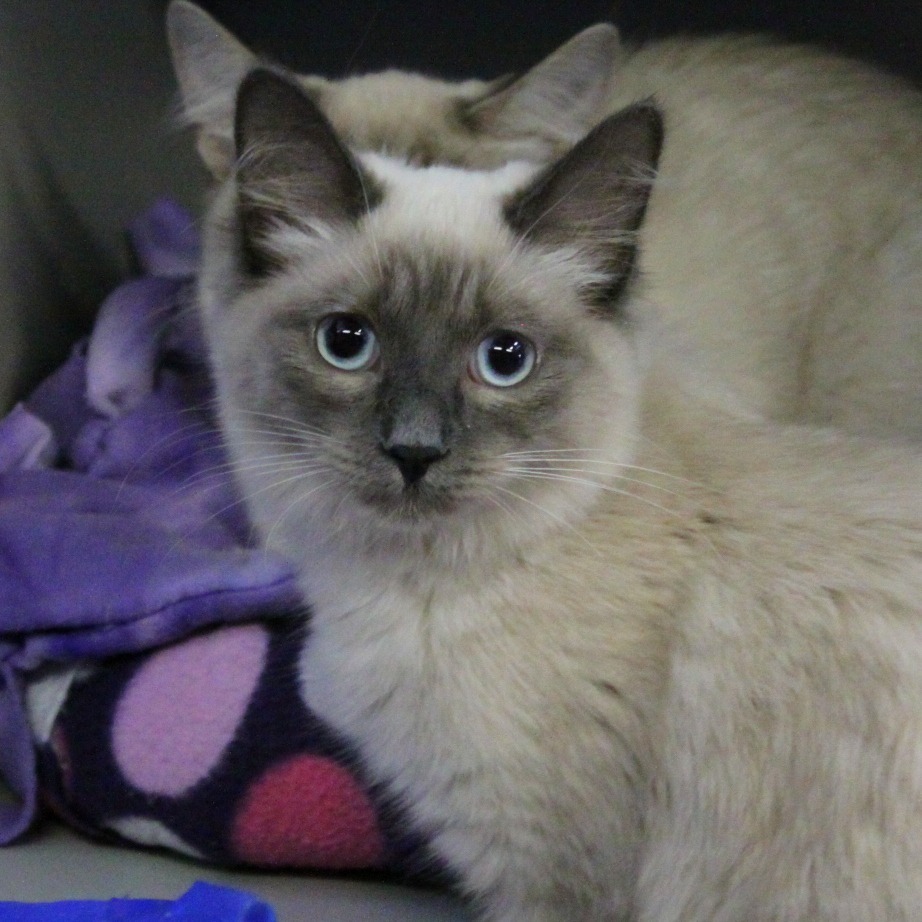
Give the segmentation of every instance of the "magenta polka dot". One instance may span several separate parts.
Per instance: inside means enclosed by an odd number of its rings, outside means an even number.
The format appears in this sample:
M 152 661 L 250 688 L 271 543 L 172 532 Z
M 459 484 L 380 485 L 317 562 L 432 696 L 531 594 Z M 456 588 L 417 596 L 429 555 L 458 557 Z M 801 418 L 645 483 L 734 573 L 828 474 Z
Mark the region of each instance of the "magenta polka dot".
M 348 770 L 327 758 L 310 755 L 300 755 L 272 767 L 247 791 L 233 826 L 232 837 L 234 851 L 243 862 L 266 867 L 295 867 L 339 870 L 380 867 L 384 862 L 384 843 L 371 802 Z
M 216 766 L 238 728 L 264 668 L 268 647 L 268 633 L 256 624 L 223 628 L 172 646 L 152 656 L 133 677 L 117 706 L 112 731 L 112 747 L 115 759 L 126 780 L 146 793 L 170 796 L 181 795 L 202 779 Z

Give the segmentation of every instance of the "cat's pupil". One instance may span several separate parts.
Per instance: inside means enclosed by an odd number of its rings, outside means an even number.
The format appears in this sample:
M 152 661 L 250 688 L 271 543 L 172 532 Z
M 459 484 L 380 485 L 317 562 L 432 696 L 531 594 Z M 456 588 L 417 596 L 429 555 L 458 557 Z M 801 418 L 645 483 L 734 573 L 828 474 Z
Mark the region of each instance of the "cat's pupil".
M 369 335 L 366 323 L 359 317 L 352 315 L 340 315 L 330 321 L 324 332 L 325 345 L 332 355 L 343 360 L 353 359 L 360 355 L 367 346 Z
M 528 358 L 528 347 L 523 340 L 511 333 L 504 333 L 494 337 L 489 344 L 486 357 L 492 371 L 499 377 L 508 378 L 517 375 L 523 368 Z

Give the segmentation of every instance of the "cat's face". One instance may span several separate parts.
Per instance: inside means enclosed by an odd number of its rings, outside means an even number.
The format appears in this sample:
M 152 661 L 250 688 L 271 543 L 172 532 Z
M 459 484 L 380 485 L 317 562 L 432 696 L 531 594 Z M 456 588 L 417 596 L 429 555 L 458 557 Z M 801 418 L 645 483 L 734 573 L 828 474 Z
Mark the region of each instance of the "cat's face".
M 562 153 L 592 126 L 605 95 L 620 48 L 617 30 L 609 24 L 598 24 L 579 34 L 518 79 L 447 81 L 395 70 L 337 80 L 305 75 L 292 76 L 316 102 L 344 141 L 356 149 L 387 153 L 421 166 L 436 163 L 489 169 L 520 158 L 543 163 Z M 230 173 L 234 159 L 232 122 L 235 94 L 244 76 L 258 65 L 258 58 L 203 11 L 186 0 L 173 0 L 168 11 L 168 28 L 173 58 L 182 93 L 186 122 L 196 127 L 198 150 L 211 172 L 221 180 Z
M 447 168 L 416 169 L 372 154 L 354 161 L 308 96 L 268 71 L 257 71 L 245 80 L 238 107 L 239 166 L 212 218 L 201 297 L 227 431 L 253 512 L 265 531 L 288 551 L 299 536 L 346 527 L 370 540 L 477 541 L 497 524 L 523 534 L 572 518 L 629 456 L 638 395 L 627 311 L 635 242 L 660 144 L 660 119 L 651 107 L 639 107 L 601 125 L 565 159 L 540 175 L 522 164 L 483 174 Z

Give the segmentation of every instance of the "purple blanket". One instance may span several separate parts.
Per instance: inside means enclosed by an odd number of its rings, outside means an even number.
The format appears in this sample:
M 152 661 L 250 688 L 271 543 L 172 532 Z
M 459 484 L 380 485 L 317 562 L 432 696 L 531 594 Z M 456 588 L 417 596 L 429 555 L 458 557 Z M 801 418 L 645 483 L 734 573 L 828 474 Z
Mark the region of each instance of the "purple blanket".
M 23 679 L 49 663 L 74 663 L 153 649 L 209 626 L 259 618 L 299 615 L 302 606 L 288 563 L 251 546 L 246 522 L 226 469 L 224 453 L 211 416 L 209 384 L 189 298 L 198 244 L 191 218 L 177 206 L 162 201 L 132 227 L 132 238 L 145 275 L 120 287 L 104 302 L 92 336 L 76 346 L 69 361 L 0 423 L 0 772 L 21 803 L 0 809 L 0 841 L 10 841 L 28 827 L 37 806 L 36 756 L 23 702 Z
M 9 842 L 30 825 L 39 799 L 66 821 L 89 834 L 177 851 L 215 864 L 324 869 L 389 869 L 430 880 L 443 878 L 398 808 L 365 782 L 348 746 L 309 710 L 299 694 L 297 676 L 307 619 L 287 562 L 252 547 L 247 523 L 232 484 L 211 409 L 212 397 L 190 297 L 198 246 L 189 215 L 165 201 L 138 220 L 131 233 L 145 275 L 119 287 L 102 306 L 93 334 L 50 379 L 0 423 L 0 771 L 21 802 L 0 812 L 0 842 Z

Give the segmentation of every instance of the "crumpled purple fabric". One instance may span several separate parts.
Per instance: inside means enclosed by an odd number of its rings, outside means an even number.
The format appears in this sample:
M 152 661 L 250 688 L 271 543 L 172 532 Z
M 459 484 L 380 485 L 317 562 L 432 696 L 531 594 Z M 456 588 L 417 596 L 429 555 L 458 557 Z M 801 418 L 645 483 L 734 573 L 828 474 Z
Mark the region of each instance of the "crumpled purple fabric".
M 9 842 L 27 828 L 34 814 L 36 795 L 34 756 L 23 707 L 20 677 L 43 664 L 82 661 L 148 649 L 180 638 L 205 626 L 260 617 L 301 615 L 303 609 L 292 570 L 285 560 L 252 546 L 248 525 L 225 464 L 226 458 L 212 414 L 212 396 L 190 296 L 199 252 L 193 219 L 177 205 L 164 200 L 134 223 L 130 233 L 144 275 L 117 288 L 102 305 L 92 336 L 76 346 L 69 360 L 0 423 L 0 772 L 21 803 L 0 808 L 0 842 Z

